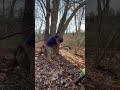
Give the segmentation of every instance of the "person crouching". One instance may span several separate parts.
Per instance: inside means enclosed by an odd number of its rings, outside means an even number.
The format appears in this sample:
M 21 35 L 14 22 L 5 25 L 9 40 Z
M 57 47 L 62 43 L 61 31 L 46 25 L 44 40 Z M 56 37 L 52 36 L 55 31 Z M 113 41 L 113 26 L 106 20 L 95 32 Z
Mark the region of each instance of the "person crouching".
M 62 39 L 59 35 L 55 34 L 55 35 L 49 37 L 47 41 L 46 42 L 47 55 L 48 59 L 52 60 L 55 56 L 59 54 L 59 47 L 60 43 L 64 42 L 63 41 L 63 37 Z

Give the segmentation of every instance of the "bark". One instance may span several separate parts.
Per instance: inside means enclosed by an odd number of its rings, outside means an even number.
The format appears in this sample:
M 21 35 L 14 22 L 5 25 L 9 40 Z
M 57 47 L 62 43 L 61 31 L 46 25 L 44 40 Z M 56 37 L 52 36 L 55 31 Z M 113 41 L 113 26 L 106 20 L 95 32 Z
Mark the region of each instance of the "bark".
M 53 0 L 53 7 L 55 8 L 51 8 L 51 24 L 50 31 L 50 35 L 54 35 L 56 32 L 57 23 L 58 17 L 58 12 L 60 0 Z
M 44 36 L 44 40 L 46 43 L 47 38 L 48 40 L 49 34 L 49 23 L 50 11 L 49 13 L 50 7 L 50 0 L 46 0 L 46 11 L 47 13 L 45 19 L 46 19 L 46 23 Z
M 53 54 L 55 55 L 59 55 L 59 45 L 58 44 L 54 46 L 53 49 Z

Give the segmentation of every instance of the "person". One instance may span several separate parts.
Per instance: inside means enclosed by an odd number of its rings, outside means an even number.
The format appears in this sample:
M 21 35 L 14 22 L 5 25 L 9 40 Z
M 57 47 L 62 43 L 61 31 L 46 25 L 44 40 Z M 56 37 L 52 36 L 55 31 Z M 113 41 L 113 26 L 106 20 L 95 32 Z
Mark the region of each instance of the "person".
M 63 42 L 63 40 L 64 39 L 60 38 L 61 37 L 57 34 L 54 35 L 49 37 L 46 43 L 46 45 L 50 46 L 48 47 L 53 47 L 55 45 L 59 44 Z
M 85 79 L 85 73 L 86 75 L 85 70 L 85 68 L 83 68 L 80 74 L 80 78 L 75 82 L 75 85 L 79 86 L 80 83 L 82 85 L 83 80 Z
M 52 58 L 53 56 L 54 58 L 53 53 L 55 54 L 56 53 L 59 54 L 57 52 L 59 51 L 57 50 L 61 42 L 62 43 L 63 42 L 63 38 L 62 38 L 57 34 L 54 35 L 50 36 L 46 42 L 47 55 L 48 59 L 52 60 Z M 54 51 L 55 51 L 55 52 L 54 53 Z

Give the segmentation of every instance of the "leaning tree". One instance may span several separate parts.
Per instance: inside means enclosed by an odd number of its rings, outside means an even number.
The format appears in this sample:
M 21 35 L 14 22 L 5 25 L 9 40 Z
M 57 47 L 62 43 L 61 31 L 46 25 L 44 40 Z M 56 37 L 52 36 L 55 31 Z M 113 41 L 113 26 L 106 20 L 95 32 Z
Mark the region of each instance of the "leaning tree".
M 56 32 L 62 39 L 63 37 L 63 36 L 70 22 L 79 10 L 85 6 L 85 0 L 37 0 L 36 3 L 39 3 L 40 11 L 40 15 L 45 17 L 43 18 L 38 18 L 43 21 L 43 19 L 45 23 L 44 27 L 45 25 L 44 36 L 44 42 L 46 42 L 46 40 L 47 40 L 49 36 L 54 35 Z M 55 47 L 53 48 L 55 48 L 54 51 L 54 52 L 57 51 L 56 53 L 60 52 L 59 51 L 59 47 L 58 49 L 59 46 Z

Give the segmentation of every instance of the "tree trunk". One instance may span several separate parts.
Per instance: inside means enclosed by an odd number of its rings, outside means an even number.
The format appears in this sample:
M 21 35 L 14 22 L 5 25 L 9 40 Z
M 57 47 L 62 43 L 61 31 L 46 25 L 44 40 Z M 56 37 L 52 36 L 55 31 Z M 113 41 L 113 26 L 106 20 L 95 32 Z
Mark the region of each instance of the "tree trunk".
M 4 0 L 3 1 L 3 17 L 5 14 L 5 5 L 4 7 L 5 3 L 4 5 Z
M 26 36 L 28 36 L 31 32 L 32 30 L 33 32 L 35 25 L 34 20 L 35 22 L 34 17 L 34 0 L 25 0 L 25 6 L 23 20 L 23 31 L 27 30 L 29 31 L 25 33 L 24 38 L 25 40 Z
M 28 32 L 26 32 L 24 36 L 24 40 L 23 41 L 27 38 L 25 37 L 28 37 L 29 34 L 33 31 L 34 31 L 35 26 L 35 22 L 34 19 L 35 21 L 34 16 L 34 0 L 25 0 L 25 6 L 23 20 L 23 29 L 24 31 L 28 30 Z M 30 77 L 31 81 L 30 79 L 31 83 L 34 83 L 34 73 L 33 73 L 35 69 L 34 66 L 34 61 L 35 63 L 34 59 L 35 55 L 34 57 L 34 48 L 25 48 L 27 53 L 28 53 L 28 55 L 30 63 L 30 75 L 31 79 Z M 32 84 L 33 86 L 34 88 L 34 84 Z
M 14 7 L 17 0 L 13 0 L 11 7 L 10 14 L 9 12 L 9 17 L 11 17 L 11 19 L 14 15 Z
M 50 27 L 50 35 L 54 35 L 56 33 L 56 28 L 57 28 L 57 20 L 58 20 L 58 9 L 59 9 L 59 3 L 60 3 L 60 0 L 53 0 L 53 7 L 51 8 L 51 27 Z M 54 7 L 54 8 L 53 8 Z
M 59 45 L 55 45 L 53 48 L 53 54 L 55 55 L 59 55 Z
M 50 0 L 46 0 L 46 11 L 47 13 L 45 18 L 46 22 L 46 25 L 44 35 L 44 42 L 45 44 L 49 36 L 49 29 L 50 25 L 49 27 L 49 22 L 50 12 L 51 14 L 50 9 Z
M 45 56 L 49 59 L 55 59 L 58 54 L 59 56 L 59 45 L 55 45 L 52 47 L 50 47 L 45 44 L 44 44 L 43 48 L 43 52 Z
M 44 53 L 43 51 L 44 55 L 46 55 L 48 57 L 50 53 L 49 47 L 46 45 L 46 42 L 49 36 L 49 29 L 50 25 L 49 24 L 50 20 L 49 20 L 51 12 L 50 9 L 50 0 L 46 0 L 46 10 L 47 14 L 46 12 L 46 18 L 45 16 L 46 23 L 44 35 L 44 44 L 43 49 L 44 47 Z

